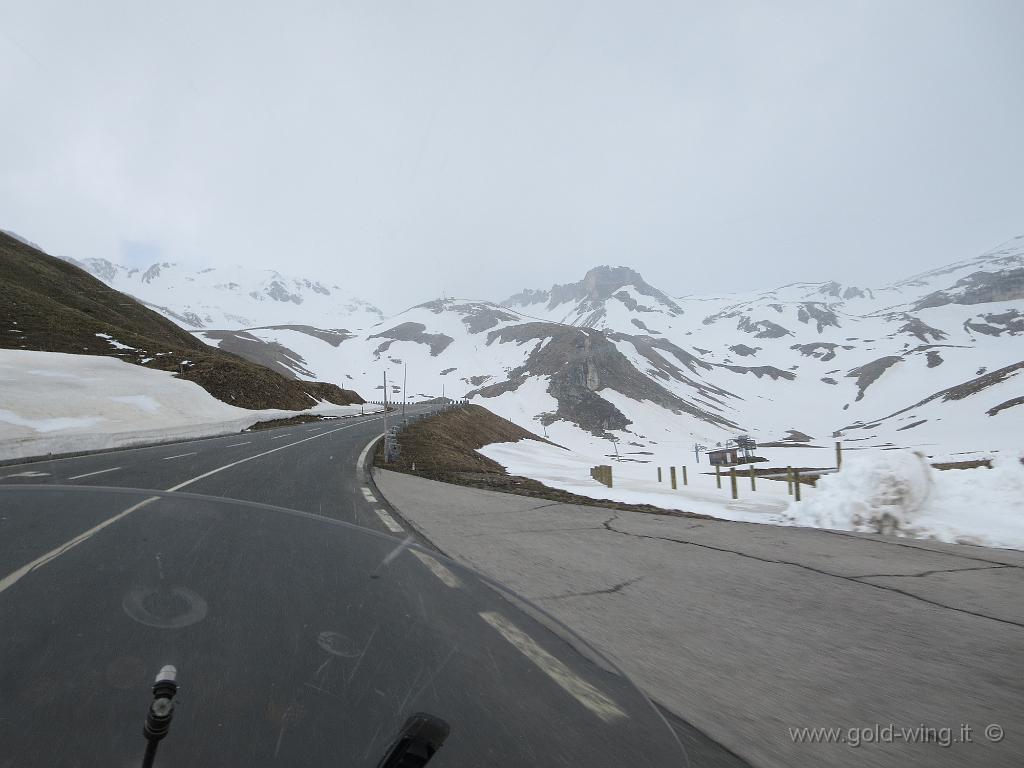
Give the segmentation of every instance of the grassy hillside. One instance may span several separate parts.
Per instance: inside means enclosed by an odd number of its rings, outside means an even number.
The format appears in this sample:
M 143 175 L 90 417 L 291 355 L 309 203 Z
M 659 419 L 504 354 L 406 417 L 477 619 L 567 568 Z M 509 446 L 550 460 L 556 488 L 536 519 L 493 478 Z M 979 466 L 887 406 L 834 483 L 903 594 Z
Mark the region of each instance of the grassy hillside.
M 305 409 L 321 398 L 340 405 L 364 402 L 356 393 L 328 383 L 292 381 L 271 370 L 221 350 L 206 345 L 165 318 L 126 295 L 112 289 L 78 267 L 50 256 L 0 231 L 0 348 L 111 356 L 149 368 L 176 372 L 177 377 L 196 382 L 218 399 L 243 408 Z M 98 334 L 108 335 L 117 345 Z

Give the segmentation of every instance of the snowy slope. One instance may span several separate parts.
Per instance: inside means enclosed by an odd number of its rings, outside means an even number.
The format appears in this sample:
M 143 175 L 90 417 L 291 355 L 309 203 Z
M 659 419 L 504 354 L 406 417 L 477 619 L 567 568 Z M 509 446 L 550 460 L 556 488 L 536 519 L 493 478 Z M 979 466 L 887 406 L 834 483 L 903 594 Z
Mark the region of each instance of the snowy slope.
M 212 268 L 195 271 L 173 262 L 156 263 L 145 269 L 128 268 L 103 259 L 69 260 L 114 288 L 135 297 L 186 328 L 240 329 L 252 326 L 300 323 L 327 329 L 350 326 L 358 329 L 380 320 L 382 315 L 379 309 L 353 295 L 334 281 L 326 283 L 302 277 L 289 276 L 276 271 L 237 266 Z
M 712 446 L 745 431 L 761 442 L 806 446 L 764 449 L 772 460 L 816 465 L 838 432 L 851 448 L 909 446 L 940 456 L 1006 449 L 1012 440 L 1009 423 L 1020 418 L 1024 379 L 1014 373 L 995 380 L 987 375 L 1024 361 L 1024 238 L 1016 238 L 986 253 L 881 287 L 801 282 L 742 295 L 672 297 L 626 267 L 597 267 L 576 283 L 522 291 L 500 302 L 454 299 L 434 300 L 385 319 L 332 293 L 268 272 L 259 290 L 220 289 L 229 275 L 196 276 L 161 265 L 140 275 L 114 269 L 108 278 L 114 285 L 136 280 L 145 299 L 162 304 L 181 321 L 187 311 L 202 315 L 197 337 L 297 378 L 333 381 L 379 400 L 387 374 L 389 397 L 400 398 L 406 374 L 408 396 L 465 396 L 527 428 L 596 457 L 613 452 L 642 463 L 690 453 L 695 441 Z M 280 290 L 303 297 L 301 302 L 280 299 Z
M 110 357 L 18 350 L 0 350 L 0 389 L 4 394 L 0 410 L 0 460 L 75 451 L 98 450 L 178 439 L 188 439 L 239 432 L 260 421 L 293 417 L 301 413 L 340 416 L 360 414 L 361 406 L 339 406 L 323 402 L 305 411 L 251 410 L 235 407 L 217 400 L 197 384 L 174 377 L 170 372 L 151 370 Z M 370 413 L 374 406 L 363 406 Z

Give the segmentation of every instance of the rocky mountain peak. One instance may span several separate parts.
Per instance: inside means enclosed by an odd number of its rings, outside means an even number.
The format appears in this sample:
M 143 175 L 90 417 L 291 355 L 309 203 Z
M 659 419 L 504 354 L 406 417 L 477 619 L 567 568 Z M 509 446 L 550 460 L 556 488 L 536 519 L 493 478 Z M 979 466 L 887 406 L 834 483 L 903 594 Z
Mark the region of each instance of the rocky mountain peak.
M 633 285 L 638 287 L 642 286 L 650 288 L 639 273 L 629 267 L 621 266 L 616 267 L 604 266 L 599 266 L 591 269 L 587 272 L 580 284 L 582 288 L 586 293 L 586 298 L 593 300 L 600 300 L 609 298 L 616 291 L 626 286 Z
M 576 303 L 580 313 L 592 313 L 601 309 L 604 303 L 615 297 L 635 311 L 639 303 L 634 295 L 651 297 L 661 310 L 680 315 L 683 311 L 666 294 L 647 283 L 640 273 L 629 267 L 601 265 L 590 269 L 579 282 L 564 284 L 556 284 L 549 290 L 537 290 L 527 289 L 501 302 L 501 306 L 513 308 L 547 303 L 547 309 L 551 310 L 563 304 Z

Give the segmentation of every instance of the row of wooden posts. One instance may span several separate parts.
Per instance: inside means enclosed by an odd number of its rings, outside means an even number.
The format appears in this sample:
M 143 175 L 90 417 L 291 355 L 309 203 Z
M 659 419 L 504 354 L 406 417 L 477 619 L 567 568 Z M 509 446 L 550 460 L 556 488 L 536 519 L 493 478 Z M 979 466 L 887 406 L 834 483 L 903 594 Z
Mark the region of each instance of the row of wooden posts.
M 800 471 L 791 467 L 787 467 L 787 491 L 789 495 L 793 495 L 796 502 L 801 500 L 800 481 Z M 613 487 L 613 480 L 612 467 L 608 465 L 599 465 L 591 468 L 591 477 L 609 488 Z M 673 465 L 669 470 L 670 485 L 673 490 L 678 489 L 678 480 L 681 476 L 683 486 L 688 485 L 688 474 L 686 466 L 680 466 L 681 473 L 677 474 L 677 468 Z M 735 467 L 731 467 L 729 474 L 732 499 L 738 499 L 738 485 L 739 475 Z M 756 470 L 752 463 L 749 468 L 749 477 L 752 491 L 756 491 Z M 722 478 L 721 467 L 716 465 L 715 470 L 716 484 L 719 490 L 722 486 Z M 663 467 L 657 467 L 658 483 L 663 482 Z
M 801 501 L 800 481 L 800 470 L 792 467 L 787 467 L 786 475 L 787 483 L 787 494 L 794 496 L 795 501 Z M 740 475 L 735 467 L 731 467 L 729 473 L 732 499 L 738 499 L 738 484 Z M 752 492 L 757 490 L 756 470 L 754 465 L 750 464 L 748 473 Z M 671 486 L 673 490 L 677 489 L 677 478 L 676 467 L 672 466 L 669 473 Z M 717 488 L 722 489 L 722 475 L 720 465 L 715 465 L 715 476 Z M 682 465 L 681 470 L 682 481 L 684 486 L 688 484 L 687 477 L 687 467 Z M 662 467 L 657 467 L 658 483 L 663 482 L 663 474 Z
M 787 491 L 797 502 L 801 501 L 801 487 L 800 470 L 789 466 L 786 471 Z M 611 465 L 599 465 L 591 468 L 591 476 L 596 480 L 609 487 L 613 487 L 612 469 Z M 736 467 L 731 467 L 729 473 L 732 499 L 738 499 L 738 486 L 739 476 Z M 678 489 L 678 481 L 677 468 L 673 465 L 669 470 L 670 485 L 673 490 Z M 752 491 L 756 491 L 756 469 L 752 462 L 749 466 L 749 478 Z M 836 465 L 838 470 L 842 465 L 842 448 L 840 442 L 836 442 Z M 722 474 L 720 465 L 715 465 L 716 486 L 722 489 Z M 684 486 L 688 485 L 687 466 L 681 466 L 681 479 Z M 658 483 L 663 482 L 663 468 L 659 466 L 657 470 Z

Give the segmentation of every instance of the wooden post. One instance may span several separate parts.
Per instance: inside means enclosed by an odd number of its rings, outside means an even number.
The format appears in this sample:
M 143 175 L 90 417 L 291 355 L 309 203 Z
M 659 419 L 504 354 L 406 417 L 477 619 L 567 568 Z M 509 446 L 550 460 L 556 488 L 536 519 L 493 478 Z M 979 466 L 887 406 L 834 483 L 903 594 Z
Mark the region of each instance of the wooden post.
M 749 467 L 749 471 L 751 487 L 751 491 L 756 491 L 756 473 L 755 468 L 752 462 Z
M 658 482 L 660 483 L 663 481 L 662 474 L 662 468 L 659 466 L 657 469 Z
M 682 466 L 682 476 L 683 484 L 684 486 L 688 485 L 687 469 L 686 465 Z
M 794 500 L 798 502 L 801 500 L 800 481 L 800 476 L 799 469 L 794 469 Z
M 606 469 L 607 479 L 607 484 L 609 488 L 613 488 L 613 469 L 611 465 L 608 465 Z
M 793 492 L 793 469 L 791 466 L 787 466 L 786 474 L 787 488 L 787 494 L 792 496 Z
M 676 468 L 674 465 L 670 467 L 670 476 L 671 488 L 676 491 L 677 488 L 677 477 Z
M 842 445 L 840 441 L 836 441 L 835 445 L 836 455 L 836 466 L 837 470 L 841 469 L 842 465 Z
M 731 467 L 730 472 L 731 494 L 733 499 L 738 499 L 737 475 L 735 467 Z
M 717 488 L 721 490 L 721 480 L 720 465 L 716 464 L 715 467 L 716 480 Z

